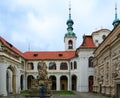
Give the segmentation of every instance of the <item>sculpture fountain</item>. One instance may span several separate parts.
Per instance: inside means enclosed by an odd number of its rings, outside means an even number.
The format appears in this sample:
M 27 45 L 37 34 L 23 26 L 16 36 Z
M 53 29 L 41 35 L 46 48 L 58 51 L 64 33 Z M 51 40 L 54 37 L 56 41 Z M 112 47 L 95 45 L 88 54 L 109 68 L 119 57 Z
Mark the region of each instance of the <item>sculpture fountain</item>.
M 49 80 L 47 74 L 48 74 L 47 71 L 47 67 L 45 62 L 41 62 L 41 65 L 38 65 L 38 75 L 37 79 L 33 79 L 32 82 L 32 86 L 30 90 L 29 91 L 29 95 L 26 96 L 36 97 L 45 98 L 50 98 L 52 94 L 51 93 L 51 89 L 50 91 L 51 87 L 51 83 L 52 84 L 51 80 Z

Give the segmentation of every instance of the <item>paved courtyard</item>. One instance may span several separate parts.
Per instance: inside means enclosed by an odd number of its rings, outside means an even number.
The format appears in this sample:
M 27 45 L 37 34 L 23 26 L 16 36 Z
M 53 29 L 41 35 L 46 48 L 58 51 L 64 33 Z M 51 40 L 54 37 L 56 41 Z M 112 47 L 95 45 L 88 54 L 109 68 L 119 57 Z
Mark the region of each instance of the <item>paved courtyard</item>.
M 57 95 L 57 94 L 52 96 L 51 98 L 109 98 L 111 97 L 107 97 L 102 95 L 90 93 L 84 93 L 76 92 L 76 94 L 74 95 Z M 26 97 L 22 95 L 9 95 L 11 96 L 4 97 L 0 97 L 1 98 L 41 98 L 39 97 Z
M 53 98 L 109 98 L 111 97 L 107 97 L 102 95 L 90 93 L 84 93 L 76 92 L 76 94 L 74 95 L 65 95 L 67 96 L 63 95 L 53 95 Z

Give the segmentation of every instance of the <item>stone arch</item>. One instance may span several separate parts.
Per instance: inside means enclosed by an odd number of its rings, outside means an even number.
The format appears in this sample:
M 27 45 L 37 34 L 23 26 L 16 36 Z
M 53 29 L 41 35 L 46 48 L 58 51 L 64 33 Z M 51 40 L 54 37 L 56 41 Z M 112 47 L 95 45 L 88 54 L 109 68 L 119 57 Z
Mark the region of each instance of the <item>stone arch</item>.
M 60 79 L 60 89 L 63 90 L 68 90 L 68 80 L 67 76 L 61 76 Z
M 51 89 L 54 90 L 56 90 L 56 84 L 57 86 L 56 81 L 56 76 L 52 75 L 48 78 L 51 79 L 52 83 Z
M 74 89 L 76 92 L 77 88 L 77 76 L 76 75 L 72 75 L 72 80 L 71 78 L 72 82 L 72 87 L 71 85 L 73 91 Z
M 93 90 L 93 76 L 89 76 L 89 92 L 92 92 Z
M 29 90 L 32 86 L 32 80 L 34 79 L 33 75 L 29 75 L 27 78 L 27 87 Z
M 16 68 L 15 67 L 10 65 L 7 69 L 6 72 L 6 89 L 8 93 L 16 93 Z

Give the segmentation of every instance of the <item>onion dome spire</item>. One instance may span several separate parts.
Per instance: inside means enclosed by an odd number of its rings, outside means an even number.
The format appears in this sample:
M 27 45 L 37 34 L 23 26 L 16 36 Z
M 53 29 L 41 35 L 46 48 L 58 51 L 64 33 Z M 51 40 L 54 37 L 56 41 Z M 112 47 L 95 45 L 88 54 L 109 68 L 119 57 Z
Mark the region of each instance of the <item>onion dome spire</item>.
M 117 3 L 115 6 L 115 18 L 112 24 L 115 28 L 120 21 L 117 16 Z
M 67 22 L 66 23 L 68 26 L 67 31 L 68 29 L 68 33 L 69 32 L 73 31 L 73 27 L 72 26 L 74 23 L 72 19 L 71 18 L 71 4 L 69 4 L 69 18 Z
M 73 27 L 72 27 L 74 23 L 72 19 L 71 18 L 71 1 L 69 4 L 69 18 L 66 23 L 68 27 L 67 30 L 68 31 L 65 35 L 65 37 L 72 37 L 76 36 L 74 32 L 73 31 Z

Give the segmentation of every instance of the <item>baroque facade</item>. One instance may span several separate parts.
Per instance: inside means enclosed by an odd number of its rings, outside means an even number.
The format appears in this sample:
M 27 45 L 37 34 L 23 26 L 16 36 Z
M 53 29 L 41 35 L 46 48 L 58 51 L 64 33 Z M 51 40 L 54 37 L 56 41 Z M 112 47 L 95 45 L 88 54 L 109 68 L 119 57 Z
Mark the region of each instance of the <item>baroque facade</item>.
M 65 47 L 68 47 L 68 51 L 46 51 L 42 52 L 42 51 L 35 52 L 30 51 L 23 53 L 21 52 L 10 43 L 5 40 L 4 38 L 0 37 L 0 79 L 1 77 L 0 84 L 0 95 L 4 95 L 5 96 L 10 93 L 20 93 L 21 90 L 25 90 L 30 89 L 32 84 L 31 85 L 32 80 L 37 78 L 38 71 L 38 67 L 42 63 L 40 62 L 45 61 L 47 66 L 48 76 L 52 81 L 52 90 L 74 90 L 82 92 L 85 92 L 92 91 L 93 87 L 92 88 L 93 82 L 93 66 L 92 61 L 93 57 L 93 53 L 96 48 L 95 43 L 93 39 L 95 35 L 95 33 L 108 34 L 109 34 L 110 31 L 106 29 L 103 29 L 92 33 L 92 35 L 84 35 L 82 44 L 77 48 L 74 51 L 73 45 L 71 45 L 71 38 L 73 37 L 66 37 L 70 40 L 67 41 L 68 45 Z M 70 48 L 73 51 L 69 51 Z M 99 40 L 96 42 L 99 43 Z
M 106 38 L 99 46 L 95 51 L 94 54 L 94 58 L 93 62 L 94 68 L 94 91 L 100 93 L 108 95 L 115 96 L 118 98 L 120 97 L 120 24 L 116 26 L 115 26 L 113 30 L 111 32 Z

